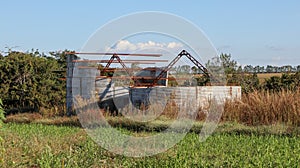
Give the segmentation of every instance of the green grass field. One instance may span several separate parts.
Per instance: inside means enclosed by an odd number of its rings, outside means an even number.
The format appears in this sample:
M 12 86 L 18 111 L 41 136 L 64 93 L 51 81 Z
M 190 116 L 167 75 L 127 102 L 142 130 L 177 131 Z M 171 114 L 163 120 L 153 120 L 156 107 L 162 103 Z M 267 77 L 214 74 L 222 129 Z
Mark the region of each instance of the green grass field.
M 7 123 L 0 129 L 1 143 L 1 160 L 0 167 L 295 167 L 299 166 L 300 158 L 300 143 L 299 128 L 292 129 L 283 125 L 282 126 L 256 127 L 248 127 L 236 124 L 221 124 L 214 134 L 204 142 L 200 142 L 196 132 L 191 132 L 178 144 L 164 153 L 149 157 L 137 158 L 129 158 L 124 156 L 116 155 L 100 147 L 90 139 L 82 128 L 78 127 L 37 124 L 23 124 Z M 142 136 L 150 133 L 152 134 L 157 132 L 147 132 L 143 131 L 139 132 L 129 131 L 128 129 L 118 128 L 122 131 L 137 136 Z

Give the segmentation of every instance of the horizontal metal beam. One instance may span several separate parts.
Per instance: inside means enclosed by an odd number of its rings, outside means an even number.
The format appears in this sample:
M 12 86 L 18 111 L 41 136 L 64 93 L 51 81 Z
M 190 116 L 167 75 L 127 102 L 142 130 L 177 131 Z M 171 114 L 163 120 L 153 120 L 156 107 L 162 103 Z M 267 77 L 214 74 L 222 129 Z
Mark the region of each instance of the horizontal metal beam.
M 153 57 L 159 57 L 163 55 L 161 54 L 150 54 L 136 53 L 130 54 L 132 53 L 104 53 L 88 52 L 68 52 L 65 54 L 81 55 L 79 54 L 84 55 L 111 55 L 126 56 L 138 56 Z
M 148 71 L 160 71 L 162 70 L 154 67 L 152 68 L 145 68 L 147 69 L 143 68 L 127 68 L 128 70 L 135 71 L 143 71 L 141 70 Z M 124 71 L 125 71 L 124 69 L 120 68 L 107 68 L 109 69 L 103 70 L 101 71 L 109 72 Z M 97 66 L 76 66 L 76 68 L 83 69 L 99 69 L 99 67 Z
M 150 63 L 150 64 L 152 63 L 156 64 L 154 63 L 161 62 L 168 62 L 168 60 L 122 60 L 123 63 L 134 63 L 141 64 L 148 63 L 146 64 Z M 111 61 L 109 60 L 75 60 L 72 62 L 79 62 L 94 63 L 107 63 Z M 119 61 L 115 60 L 114 60 L 110 63 L 120 63 Z
M 96 76 L 96 79 L 110 78 L 111 79 L 141 79 L 152 80 L 156 79 L 156 77 L 148 76 L 131 76 L 133 77 L 127 76 L 115 76 L 111 77 L 105 76 Z M 172 80 L 188 80 L 192 78 L 187 78 L 181 77 L 179 78 L 169 77 L 167 78 L 160 78 L 160 80 L 166 80 L 166 79 L 174 81 Z

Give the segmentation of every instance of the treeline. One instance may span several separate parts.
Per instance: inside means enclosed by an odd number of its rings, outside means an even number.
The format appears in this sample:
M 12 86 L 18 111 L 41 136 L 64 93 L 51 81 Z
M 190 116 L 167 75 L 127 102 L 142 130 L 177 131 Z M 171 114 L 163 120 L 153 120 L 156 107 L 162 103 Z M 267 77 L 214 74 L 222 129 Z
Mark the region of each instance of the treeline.
M 265 91 L 278 92 L 284 90 L 297 91 L 300 87 L 300 72 L 295 72 L 297 73 L 283 73 L 280 77 L 278 76 L 273 76 L 269 78 L 259 79 L 258 75 L 255 73 L 251 74 L 235 73 L 232 74 L 227 77 L 227 85 L 237 85 L 242 87 L 243 94 L 244 93 L 248 93 L 250 92 L 263 90 Z
M 234 73 L 293 73 L 300 72 L 300 65 L 296 66 L 287 65 L 281 66 L 275 66 L 271 65 L 263 66 L 257 65 L 255 66 L 251 65 L 239 66 L 237 62 L 234 59 L 233 61 L 230 54 L 222 54 L 218 57 L 222 63 L 224 68 L 224 72 L 227 74 Z M 185 65 L 181 65 L 183 66 L 178 66 L 171 68 L 171 71 L 175 72 L 177 74 L 185 74 L 192 73 L 194 74 L 203 72 L 200 70 L 195 66 Z M 208 67 L 209 62 L 204 65 Z
M 231 55 L 227 54 L 221 54 L 220 59 L 223 65 L 225 76 L 226 74 L 227 85 L 237 85 L 242 87 L 243 93 L 249 93 L 249 92 L 262 90 L 267 91 L 274 91 L 289 90 L 294 91 L 300 88 L 300 65 L 293 67 L 289 65 L 278 67 L 269 65 L 265 68 L 264 66 L 254 66 L 248 65 L 243 67 L 239 66 L 235 60 L 232 60 Z M 260 79 L 257 75 L 261 73 L 281 73 L 281 76 L 261 77 Z
M 283 66 L 277 66 L 267 65 L 266 67 L 264 66 L 259 66 L 245 65 L 241 70 L 241 71 L 251 73 L 293 73 L 300 72 L 300 65 L 296 66 L 287 65 Z
M 282 89 L 294 91 L 300 87 L 300 65 L 294 67 L 289 65 L 283 66 L 273 66 L 269 65 L 265 67 L 263 66 L 257 66 L 247 65 L 243 67 L 238 65 L 236 61 L 232 59 L 230 54 L 221 54 L 218 59 L 223 69 L 220 73 L 224 73 L 226 77 L 226 84 L 229 85 L 241 86 L 243 93 L 248 93 L 254 91 L 260 90 L 275 91 L 281 91 Z M 195 66 L 184 65 L 174 67 L 170 70 L 170 74 L 181 74 L 185 75 L 190 74 L 194 74 L 198 86 L 210 85 L 210 81 L 207 77 L 203 76 L 203 72 Z M 280 75 L 269 76 L 263 77 L 265 73 L 277 73 Z M 209 60 L 205 65 L 205 67 L 214 69 Z M 175 86 L 174 81 L 169 81 L 169 86 Z M 185 83 L 189 84 L 192 82 L 187 80 Z
M 32 50 L 31 52 L 23 53 L 24 52 L 10 51 L 4 55 L 0 55 L 0 97 L 3 101 L 4 109 L 6 109 L 6 113 L 12 113 L 32 111 L 37 111 L 43 113 L 49 113 L 50 110 L 52 114 L 60 114 L 64 113 L 65 109 L 66 82 L 60 79 L 65 77 L 66 63 L 66 57 L 65 52 L 51 52 L 49 56 L 39 52 L 36 50 Z
M 296 66 L 287 65 L 283 66 L 274 66 L 270 65 L 264 66 L 258 66 L 260 65 L 255 66 L 249 65 L 245 65 L 247 66 L 238 66 L 234 67 L 234 71 L 231 72 L 248 73 L 293 73 L 300 72 L 300 65 Z M 197 74 L 202 73 L 196 66 L 183 65 L 181 66 L 177 66 L 172 68 L 171 71 L 175 72 L 177 74 L 183 74 L 192 73 L 194 74 L 199 73 Z

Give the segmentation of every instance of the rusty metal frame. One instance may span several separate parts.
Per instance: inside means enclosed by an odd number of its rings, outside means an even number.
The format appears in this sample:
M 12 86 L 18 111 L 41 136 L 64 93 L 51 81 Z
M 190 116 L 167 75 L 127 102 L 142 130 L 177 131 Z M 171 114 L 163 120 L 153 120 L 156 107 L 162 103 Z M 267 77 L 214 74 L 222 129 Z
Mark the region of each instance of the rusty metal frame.
M 159 54 L 139 54 L 117 53 L 97 53 L 77 52 L 70 52 L 66 54 L 73 54 L 94 55 L 112 55 L 110 59 L 108 60 L 74 60 L 74 62 L 90 62 L 107 63 L 103 69 L 100 70 L 103 72 L 108 72 L 115 71 L 110 69 L 109 68 L 112 63 L 117 63 L 121 64 L 122 68 L 117 71 L 126 71 L 126 72 L 134 81 L 135 84 L 139 78 L 140 77 L 132 77 L 133 73 L 132 71 L 137 68 L 129 68 L 124 64 L 127 63 L 133 63 L 150 64 L 154 64 L 157 62 L 167 62 L 167 60 L 124 60 L 124 61 L 119 57 L 122 56 L 134 56 L 155 57 L 159 57 L 163 55 Z M 168 72 L 183 56 L 185 56 L 196 66 L 203 72 L 204 76 L 210 77 L 211 76 L 206 68 L 195 58 L 189 53 L 185 50 L 183 50 L 160 72 L 158 76 L 154 77 L 153 78 L 153 83 L 147 84 L 142 84 L 143 86 L 152 87 L 157 86 L 157 82 L 162 79 L 166 79 L 168 78 L 163 78 L 164 74 Z M 134 85 L 134 87 L 137 86 L 135 87 L 141 86 L 141 83 L 139 83 Z M 84 66 L 81 67 L 84 68 Z M 93 67 L 88 67 L 91 68 Z
M 203 72 L 205 76 L 209 77 L 210 76 L 208 71 L 201 63 L 185 50 L 182 50 L 169 64 L 169 65 L 164 68 L 161 72 L 154 80 L 152 84 L 152 86 L 155 86 L 158 81 L 162 78 L 164 74 L 168 72 L 178 61 L 183 56 L 185 56 L 192 62 Z

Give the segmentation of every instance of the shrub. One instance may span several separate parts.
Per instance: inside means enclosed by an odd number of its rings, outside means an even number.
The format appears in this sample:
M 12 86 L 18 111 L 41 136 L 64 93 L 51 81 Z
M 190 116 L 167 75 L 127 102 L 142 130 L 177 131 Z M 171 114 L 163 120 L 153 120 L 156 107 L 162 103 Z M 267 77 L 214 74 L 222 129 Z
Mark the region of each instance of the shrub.
M 266 79 L 262 86 L 265 90 L 275 91 L 278 92 L 282 90 L 283 89 L 287 90 L 296 91 L 300 86 L 300 73 L 298 72 L 294 74 L 282 74 L 282 76 L 280 77 L 274 76 L 269 79 Z

